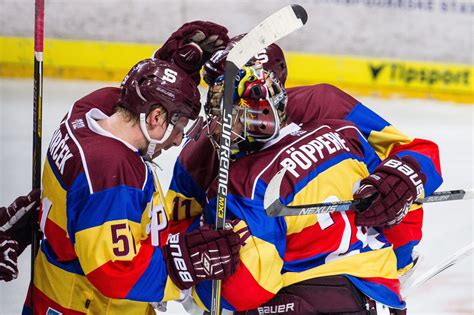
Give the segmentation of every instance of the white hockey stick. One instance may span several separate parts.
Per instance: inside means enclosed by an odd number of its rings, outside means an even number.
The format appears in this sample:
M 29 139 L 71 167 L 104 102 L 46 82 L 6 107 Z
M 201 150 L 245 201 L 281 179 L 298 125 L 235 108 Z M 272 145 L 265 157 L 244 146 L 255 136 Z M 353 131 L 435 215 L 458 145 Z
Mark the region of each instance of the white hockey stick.
M 320 203 L 296 206 L 285 206 L 280 200 L 280 189 L 281 183 L 288 168 L 282 168 L 270 181 L 264 194 L 264 207 L 268 216 L 276 217 L 283 216 L 294 216 L 338 212 L 347 211 L 353 209 L 360 202 L 357 200 L 352 200 Z M 416 200 L 415 203 L 420 204 L 430 202 L 437 202 L 455 200 L 464 200 L 474 198 L 474 192 L 472 188 L 468 190 L 455 190 L 435 192 L 431 195 L 425 198 Z
M 218 186 L 216 217 L 215 225 L 217 229 L 223 229 L 225 225 L 227 190 L 228 177 L 230 160 L 230 151 L 232 124 L 232 109 L 234 86 L 234 82 L 241 68 L 255 55 L 267 46 L 289 34 L 303 26 L 307 21 L 307 14 L 302 6 L 294 4 L 275 12 L 254 28 L 235 45 L 230 51 L 226 59 L 224 78 L 224 95 L 222 107 L 222 125 L 219 153 Z M 212 288 L 211 315 L 220 314 L 221 281 L 213 280 Z
M 402 287 L 402 292 L 403 298 L 405 298 L 412 293 L 414 289 L 422 285 L 431 279 L 460 261 L 470 256 L 474 249 L 474 241 L 472 243 L 464 247 L 451 256 L 447 258 L 438 264 L 434 266 L 427 271 L 421 275 L 417 277 L 412 281 L 408 282 L 406 286 Z

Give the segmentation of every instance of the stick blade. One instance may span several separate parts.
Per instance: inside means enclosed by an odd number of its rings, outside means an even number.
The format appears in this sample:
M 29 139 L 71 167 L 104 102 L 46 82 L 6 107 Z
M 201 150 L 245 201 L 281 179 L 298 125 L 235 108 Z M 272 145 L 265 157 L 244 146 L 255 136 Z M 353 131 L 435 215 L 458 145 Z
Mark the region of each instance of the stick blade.
M 280 189 L 281 183 L 285 174 L 287 170 L 286 168 L 283 168 L 271 179 L 268 185 L 264 195 L 264 207 L 267 215 L 272 216 L 277 216 L 277 214 L 283 205 L 280 200 Z
M 468 199 L 474 199 L 474 189 L 470 189 L 466 190 L 466 191 L 463 199 L 467 200 Z
M 308 17 L 306 10 L 300 5 L 296 4 L 292 4 L 291 7 L 293 9 L 295 16 L 301 20 L 303 25 L 305 25 L 307 21 Z
M 250 58 L 263 49 L 278 40 L 300 28 L 307 22 L 308 17 L 307 13 L 303 7 L 297 4 L 293 4 L 283 8 L 274 13 L 259 24 L 254 28 L 243 38 L 239 41 L 229 53 L 226 60 L 232 62 L 238 69 L 245 65 Z

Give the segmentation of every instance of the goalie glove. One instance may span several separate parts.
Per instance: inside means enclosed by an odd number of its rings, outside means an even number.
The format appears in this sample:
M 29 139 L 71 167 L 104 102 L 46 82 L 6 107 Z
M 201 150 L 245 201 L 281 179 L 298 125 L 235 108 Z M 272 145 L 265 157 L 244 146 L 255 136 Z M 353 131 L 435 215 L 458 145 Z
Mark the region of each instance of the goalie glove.
M 359 188 L 354 194 L 354 199 L 361 201 L 356 207 L 357 210 L 355 220 L 356 225 L 389 228 L 396 225 L 401 222 L 406 215 L 412 203 L 424 193 L 424 188 L 423 186 L 426 181 L 426 177 L 421 171 L 419 164 L 413 157 L 407 156 L 400 158 L 394 155 L 384 160 L 374 171 L 369 177 L 363 179 Z
M 225 279 L 234 273 L 239 263 L 239 250 L 241 246 L 241 241 L 239 235 L 232 230 L 213 230 L 210 225 L 205 225 L 188 234 L 184 235 L 179 233 L 169 235 L 167 243 L 163 250 L 169 276 L 176 286 L 182 290 L 188 289 L 201 281 L 213 279 L 221 280 Z
M 228 30 L 224 27 L 215 23 L 206 21 L 194 21 L 185 24 L 172 34 L 162 47 L 154 53 L 153 58 L 171 62 L 177 65 L 191 76 L 198 85 L 200 81 L 200 76 L 199 72 L 204 63 L 209 60 L 212 55 L 215 51 L 223 49 L 230 40 L 227 34 Z

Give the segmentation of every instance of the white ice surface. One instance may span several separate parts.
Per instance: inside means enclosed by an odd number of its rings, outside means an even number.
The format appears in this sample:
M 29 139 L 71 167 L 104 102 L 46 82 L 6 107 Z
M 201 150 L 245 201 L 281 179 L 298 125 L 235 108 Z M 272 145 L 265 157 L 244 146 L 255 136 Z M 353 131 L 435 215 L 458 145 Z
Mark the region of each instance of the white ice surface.
M 365 104 L 379 113 L 399 129 L 408 135 L 435 140 L 440 148 L 444 182 L 440 190 L 464 188 L 472 188 L 474 183 L 474 160 L 473 156 L 474 140 L 473 132 L 474 106 L 450 104 L 431 100 L 384 100 L 376 98 L 359 98 Z M 32 118 L 33 80 L 0 79 L 0 205 L 7 205 L 18 196 L 29 191 L 31 183 Z M 425 257 L 418 270 L 418 275 L 425 271 L 462 247 L 472 242 L 474 238 L 473 231 L 473 201 L 454 201 L 425 205 L 425 216 L 424 237 L 418 250 Z M 409 314 L 474 314 L 473 268 L 473 258 L 469 257 L 441 274 L 413 292 L 411 296 L 407 299 Z M 58 123 L 74 101 L 96 88 L 119 83 L 71 81 L 61 81 L 46 79 L 44 83 L 43 134 L 43 151 L 44 151 Z M 17 280 L 8 283 L 0 282 L 0 314 L 20 314 L 29 278 L 30 266 L 29 247 L 20 258 L 19 268 L 20 274 Z M 164 189 L 168 186 L 175 155 L 179 151 L 175 149 L 164 154 L 158 161 L 163 170 L 161 177 Z M 185 313 L 179 304 L 173 303 L 169 307 L 169 313 L 180 314 Z

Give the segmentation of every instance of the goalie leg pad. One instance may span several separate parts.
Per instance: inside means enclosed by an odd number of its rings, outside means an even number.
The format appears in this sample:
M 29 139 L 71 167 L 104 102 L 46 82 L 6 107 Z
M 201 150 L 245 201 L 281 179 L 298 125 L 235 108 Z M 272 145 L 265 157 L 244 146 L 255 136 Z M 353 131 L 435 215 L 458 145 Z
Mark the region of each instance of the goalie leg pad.
M 359 315 L 376 314 L 375 303 L 358 290 L 348 279 L 343 276 L 329 276 L 312 279 L 292 285 L 282 289 L 273 299 L 256 309 L 243 312 L 238 312 L 239 315 L 282 314 L 289 314 L 293 315 L 300 314 L 336 314 Z

